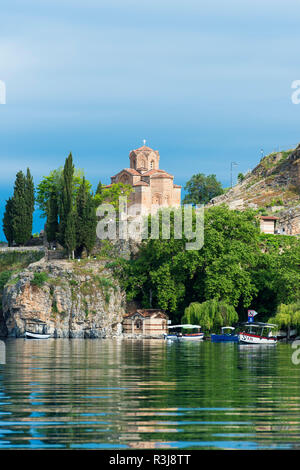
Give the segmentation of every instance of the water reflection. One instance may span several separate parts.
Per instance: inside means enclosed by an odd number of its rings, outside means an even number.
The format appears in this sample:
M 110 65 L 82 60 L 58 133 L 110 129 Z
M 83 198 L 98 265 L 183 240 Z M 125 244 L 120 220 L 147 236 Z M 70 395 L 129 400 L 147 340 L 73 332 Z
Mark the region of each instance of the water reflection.
M 291 347 L 285 344 L 274 347 L 247 347 L 235 344 L 187 343 L 178 344 L 151 340 L 138 341 L 124 340 L 58 340 L 36 341 L 18 339 L 6 341 L 7 365 L 0 365 L 0 448 L 147 448 L 204 448 L 227 449 L 296 448 L 300 434 L 300 392 L 299 387 L 300 368 L 291 363 Z

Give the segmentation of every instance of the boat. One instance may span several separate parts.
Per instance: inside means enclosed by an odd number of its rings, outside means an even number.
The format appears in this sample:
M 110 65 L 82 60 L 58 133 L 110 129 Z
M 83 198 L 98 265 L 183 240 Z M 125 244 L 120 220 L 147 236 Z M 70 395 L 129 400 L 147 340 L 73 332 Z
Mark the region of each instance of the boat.
M 277 343 L 277 337 L 273 335 L 272 329 L 277 328 L 277 325 L 259 322 L 255 323 L 248 323 L 244 324 L 244 330 L 238 334 L 239 342 L 243 344 L 264 344 L 273 345 Z
M 198 325 L 184 324 L 182 325 L 175 325 L 167 327 L 169 330 L 167 334 L 165 332 L 164 337 L 165 339 L 171 341 L 196 341 L 203 340 L 204 336 L 204 333 L 200 331 L 202 326 Z
M 46 339 L 50 338 L 51 335 L 49 334 L 42 334 L 34 333 L 26 331 L 25 332 L 25 336 L 26 338 L 35 339 Z
M 211 334 L 211 342 L 237 342 L 239 341 L 239 337 L 236 333 L 235 335 L 234 332 L 235 328 L 230 326 L 225 326 L 221 328 L 221 334 Z
M 47 325 L 45 322 L 39 321 L 30 321 L 32 322 L 27 322 L 25 328 L 25 338 L 34 339 L 46 339 L 50 338 L 51 335 L 47 333 Z

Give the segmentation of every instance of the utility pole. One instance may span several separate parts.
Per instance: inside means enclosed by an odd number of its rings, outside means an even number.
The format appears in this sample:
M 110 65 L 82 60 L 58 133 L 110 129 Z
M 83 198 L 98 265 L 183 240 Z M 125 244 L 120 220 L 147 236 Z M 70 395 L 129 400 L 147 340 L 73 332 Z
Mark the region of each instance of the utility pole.
M 237 166 L 239 164 L 235 162 L 231 162 L 231 189 L 233 186 L 233 166 Z

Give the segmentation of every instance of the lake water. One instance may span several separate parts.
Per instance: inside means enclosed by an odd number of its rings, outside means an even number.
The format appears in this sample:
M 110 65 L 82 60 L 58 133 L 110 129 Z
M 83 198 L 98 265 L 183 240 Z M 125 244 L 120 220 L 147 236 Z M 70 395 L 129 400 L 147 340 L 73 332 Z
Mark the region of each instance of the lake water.
M 51 339 L 42 341 L 15 339 L 6 341 L 6 365 L 0 365 L 0 449 L 16 448 L 21 449 L 153 449 L 300 449 L 300 366 L 292 365 L 292 345 L 280 344 L 273 346 L 252 346 L 232 344 L 190 343 L 173 344 L 162 340 L 77 340 Z

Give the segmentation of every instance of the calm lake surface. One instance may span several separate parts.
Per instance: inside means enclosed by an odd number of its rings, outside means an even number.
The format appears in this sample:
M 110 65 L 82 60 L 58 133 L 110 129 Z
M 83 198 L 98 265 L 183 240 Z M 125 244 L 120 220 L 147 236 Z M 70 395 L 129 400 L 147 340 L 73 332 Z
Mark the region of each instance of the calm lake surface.
M 0 449 L 46 449 L 50 448 L 63 449 L 167 449 L 300 449 L 300 366 L 293 365 L 291 357 L 294 350 L 287 344 L 272 346 L 252 346 L 232 344 L 213 344 L 209 342 L 173 344 L 162 340 L 77 340 L 51 339 L 42 341 L 18 339 L 6 340 L 6 365 L 0 365 Z

